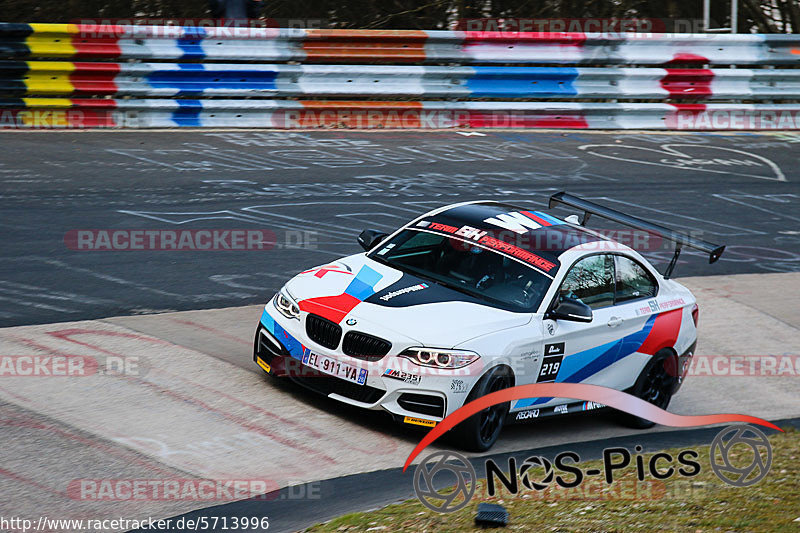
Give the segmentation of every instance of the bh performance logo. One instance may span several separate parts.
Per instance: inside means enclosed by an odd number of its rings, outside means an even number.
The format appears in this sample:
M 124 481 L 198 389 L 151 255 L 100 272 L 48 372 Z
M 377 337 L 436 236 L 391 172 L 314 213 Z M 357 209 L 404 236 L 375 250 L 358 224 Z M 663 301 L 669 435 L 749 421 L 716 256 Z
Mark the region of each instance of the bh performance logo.
M 528 457 L 518 468 L 516 458 L 510 456 L 505 470 L 492 459 L 485 460 L 488 496 L 496 496 L 500 484 L 512 495 L 519 495 L 521 485 L 528 490 L 545 491 L 554 483 L 565 489 L 578 487 L 590 476 L 602 476 L 608 485 L 614 484 L 616 474 L 634 465 L 638 481 L 644 481 L 649 477 L 658 480 L 665 480 L 674 476 L 693 477 L 701 472 L 698 453 L 693 450 L 683 450 L 674 455 L 659 451 L 648 458 L 640 454 L 642 446 L 635 446 L 635 456 L 626 448 L 608 448 L 603 451 L 602 468 L 584 469 L 580 467 L 580 455 L 570 451 L 560 453 L 551 461 L 541 456 Z M 714 438 L 710 450 L 711 468 L 720 480 L 735 487 L 750 487 L 762 480 L 771 468 L 772 452 L 770 443 L 761 431 L 748 425 L 726 427 Z M 466 457 L 455 452 L 441 451 L 432 454 L 416 468 L 414 476 L 414 490 L 421 503 L 432 510 L 443 513 L 454 512 L 466 506 L 474 495 L 476 475 L 474 468 Z M 746 446 L 751 448 L 752 463 L 744 466 L 733 463 L 732 448 Z M 435 483 L 434 477 L 442 472 L 439 483 Z M 455 490 L 452 482 L 456 478 Z

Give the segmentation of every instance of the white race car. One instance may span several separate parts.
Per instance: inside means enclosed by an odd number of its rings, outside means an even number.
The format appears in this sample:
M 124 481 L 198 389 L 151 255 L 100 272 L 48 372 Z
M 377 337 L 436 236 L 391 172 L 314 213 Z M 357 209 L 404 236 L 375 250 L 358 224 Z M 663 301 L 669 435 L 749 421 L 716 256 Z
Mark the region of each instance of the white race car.
M 563 220 L 546 213 L 488 201 L 458 203 L 426 213 L 390 235 L 366 229 L 358 238 L 365 251 L 297 274 L 266 305 L 255 335 L 254 360 L 267 374 L 286 377 L 338 401 L 368 409 L 385 410 L 402 422 L 431 427 L 466 403 L 494 391 L 516 385 L 546 382 L 587 383 L 625 390 L 664 409 L 678 389 L 696 345 L 698 309 L 691 291 L 669 278 L 682 246 L 703 250 L 714 263 L 725 249 L 562 192 L 550 197 L 550 208 L 562 203 L 581 212 Z M 604 407 L 598 404 L 555 398 L 532 398 L 490 407 L 455 427 L 457 442 L 467 450 L 483 451 L 493 446 L 504 424 Z M 634 249 L 584 226 L 591 215 L 636 228 L 635 238 L 675 243 L 675 256 L 662 276 Z M 632 426 L 647 427 L 653 423 L 619 413 Z

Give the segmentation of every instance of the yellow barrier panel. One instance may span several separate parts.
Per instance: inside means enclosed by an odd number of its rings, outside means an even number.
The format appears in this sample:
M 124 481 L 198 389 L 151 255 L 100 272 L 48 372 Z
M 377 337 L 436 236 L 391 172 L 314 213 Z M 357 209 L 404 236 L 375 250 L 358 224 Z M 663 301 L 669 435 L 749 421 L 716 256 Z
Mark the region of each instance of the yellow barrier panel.
M 74 92 L 75 88 L 70 79 L 70 75 L 75 69 L 74 63 L 70 62 L 39 62 L 27 61 L 28 71 L 22 80 L 26 86 L 28 94 L 70 94 Z
M 31 56 L 38 57 L 71 57 L 75 55 L 76 50 L 72 43 L 72 37 L 77 34 L 79 30 L 77 25 L 73 24 L 29 24 L 34 31 L 26 40 L 26 44 L 30 50 Z

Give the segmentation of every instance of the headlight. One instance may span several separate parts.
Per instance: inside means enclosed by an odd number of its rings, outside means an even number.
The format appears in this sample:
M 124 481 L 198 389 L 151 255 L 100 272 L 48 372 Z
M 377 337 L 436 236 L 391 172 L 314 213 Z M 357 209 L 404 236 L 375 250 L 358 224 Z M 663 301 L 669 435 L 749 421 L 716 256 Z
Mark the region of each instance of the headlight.
M 300 311 L 296 302 L 284 288 L 279 291 L 275 296 L 273 301 L 276 308 L 279 312 L 288 318 L 293 319 L 299 318 Z
M 480 358 L 478 354 L 474 352 L 464 350 L 425 348 L 408 348 L 399 355 L 408 359 L 420 365 L 429 367 L 447 369 L 455 369 L 465 367 Z

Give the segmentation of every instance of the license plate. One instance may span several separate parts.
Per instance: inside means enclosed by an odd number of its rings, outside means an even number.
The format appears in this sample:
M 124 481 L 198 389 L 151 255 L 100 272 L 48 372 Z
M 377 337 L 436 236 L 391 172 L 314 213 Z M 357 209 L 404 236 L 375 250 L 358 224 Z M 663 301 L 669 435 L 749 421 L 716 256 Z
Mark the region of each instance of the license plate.
M 331 375 L 361 385 L 365 384 L 367 376 L 367 370 L 354 367 L 333 358 L 311 352 L 309 352 L 303 355 L 302 363 L 306 365 L 326 374 Z

